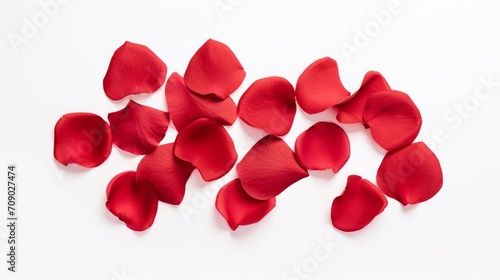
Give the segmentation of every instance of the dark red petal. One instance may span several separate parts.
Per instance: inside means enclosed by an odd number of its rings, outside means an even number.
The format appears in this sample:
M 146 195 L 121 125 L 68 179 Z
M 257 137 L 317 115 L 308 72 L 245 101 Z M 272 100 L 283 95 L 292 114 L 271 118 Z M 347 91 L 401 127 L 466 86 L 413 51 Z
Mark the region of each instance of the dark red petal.
M 157 212 L 158 202 L 158 196 L 156 190 L 151 186 L 147 184 L 136 184 L 136 173 L 133 171 L 128 171 L 116 175 L 109 183 L 106 190 L 107 199 L 106 206 L 108 210 L 122 221 L 131 229 L 137 231 L 142 231 L 150 228 L 154 221 Z
M 100 116 L 90 113 L 70 113 L 62 116 L 55 125 L 54 134 L 54 158 L 63 165 L 67 165 L 73 163 L 90 168 L 98 166 L 104 162 L 110 156 L 112 145 L 112 136 L 110 126 Z
M 141 105 L 131 100 L 124 109 L 108 114 L 108 119 L 110 123 L 113 136 L 113 143 L 123 150 L 127 151 L 134 154 L 141 155 L 151 153 L 158 145 L 165 135 L 170 121 L 168 113 L 147 106 Z
M 402 148 L 412 143 L 419 133 L 422 123 L 422 119 L 419 110 L 408 95 L 402 92 L 392 90 L 388 91 L 378 92 L 371 95 L 367 100 L 364 112 L 364 118 L 366 125 L 370 128 L 371 134 L 376 143 L 385 149 L 390 151 Z
M 108 69 L 103 81 L 104 90 L 107 96 L 113 100 L 119 100 L 131 94 L 146 93 L 152 93 L 159 89 L 166 79 L 167 65 L 146 46 L 129 42 L 126 42 L 116 50 L 113 55 Z
M 262 129 L 269 134 L 281 136 L 287 134 L 290 130 L 296 113 L 295 92 L 292 84 L 285 79 L 280 77 L 267 77 L 256 81 L 245 91 L 240 100 L 238 106 L 238 113 L 241 119 L 246 123 L 251 126 Z
M 179 131 L 193 121 L 202 118 L 206 118 L 214 120 L 224 125 L 229 125 L 233 124 L 237 117 L 236 110 L 236 105 L 233 100 L 229 97 L 225 99 L 221 100 L 214 96 L 204 96 L 191 92 L 186 86 L 183 79 L 179 74 L 174 72 L 169 78 L 165 88 L 165 92 L 168 108 L 172 121 L 177 129 Z
M 252 197 L 259 200 L 265 200 L 273 198 L 297 181 L 301 179 L 309 176 L 308 172 L 297 163 L 294 153 L 282 139 L 272 135 L 268 135 L 257 142 L 249 151 L 237 165 L 237 171 L 244 190 Z
M 344 87 L 341 82 L 336 61 L 329 57 L 325 57 L 314 62 L 305 69 L 298 79 L 296 89 L 297 102 L 304 111 L 310 114 L 318 113 L 326 110 L 326 109 L 335 105 L 349 96 L 349 92 Z
M 224 186 L 220 189 L 215 202 L 218 211 L 226 220 L 228 224 L 233 231 L 239 226 L 253 224 L 258 222 L 268 214 L 276 205 L 276 200 L 274 197 L 267 200 L 258 200 L 251 197 L 246 193 L 242 187 L 239 179 L 235 179 Z
M 204 118 L 205 119 L 199 119 L 193 122 L 180 131 L 175 141 L 174 152 L 175 156 L 185 161 L 192 163 L 199 171 L 204 180 L 208 182 L 220 178 L 229 172 L 236 162 L 237 156 L 233 141 L 230 136 L 222 125 L 212 120 Z
M 225 99 L 240 86 L 244 79 L 246 74 L 242 66 L 236 56 L 228 46 L 216 40 L 208 39 L 197 51 L 191 59 L 185 73 L 185 83 L 189 89 L 199 94 L 204 95 L 213 94 L 221 99 Z
M 173 153 L 174 143 L 170 143 L 168 144 L 159 146 L 151 153 L 143 157 L 138 166 L 136 176 L 138 185 L 148 184 L 152 186 L 157 190 L 159 200 L 174 205 L 178 205 L 182 202 L 185 192 L 186 183 L 195 167 L 191 163 L 183 161 L 175 157 Z
M 386 154 L 377 172 L 377 184 L 386 195 L 397 200 L 404 205 L 410 204 L 414 204 L 428 200 L 438 193 L 442 186 L 443 182 L 443 176 L 441 167 L 438 159 L 434 153 L 422 142 L 417 142 L 397 151 L 393 151 Z
M 383 193 L 373 184 L 367 180 L 355 175 L 348 176 L 348 178 L 346 187 L 342 194 L 333 200 L 331 211 L 331 219 L 333 224 L 337 229 L 348 232 L 356 231 L 362 229 L 367 225 L 386 208 L 388 202 Z
M 344 165 L 350 157 L 350 143 L 347 135 L 341 127 L 333 123 L 327 122 L 318 122 L 302 133 L 297 139 L 295 145 L 295 149 L 297 160 L 302 167 L 313 170 L 319 170 L 332 169 L 334 173 L 337 173 Z
M 365 124 L 363 121 L 363 112 L 365 107 L 366 101 L 372 94 L 381 91 L 386 91 L 391 89 L 387 82 L 381 74 L 375 71 L 370 71 L 366 73 L 366 74 L 360 87 L 358 91 L 353 94 L 340 103 L 335 106 L 338 113 L 336 118 L 339 122 L 347 124 L 361 123 Z

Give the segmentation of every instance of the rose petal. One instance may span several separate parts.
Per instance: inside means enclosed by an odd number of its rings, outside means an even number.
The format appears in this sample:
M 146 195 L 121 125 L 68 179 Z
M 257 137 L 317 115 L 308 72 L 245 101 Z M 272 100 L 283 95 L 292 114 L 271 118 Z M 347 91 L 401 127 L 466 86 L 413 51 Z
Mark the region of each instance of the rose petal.
M 241 119 L 246 123 L 251 126 L 262 129 L 269 134 L 281 136 L 286 134 L 290 131 L 296 112 L 295 94 L 293 86 L 286 79 L 279 77 L 267 77 L 255 81 L 245 92 L 240 99 L 238 106 L 238 113 Z
M 383 193 L 373 184 L 367 180 L 355 175 L 352 175 L 348 177 L 346 188 L 343 193 L 333 200 L 331 211 L 331 219 L 333 224 L 337 229 L 348 232 L 356 231 L 362 229 L 367 225 L 386 208 L 388 202 Z
M 219 178 L 228 173 L 235 163 L 237 159 L 237 154 L 232 140 L 230 136 L 222 125 L 210 119 L 203 118 L 193 122 L 180 131 L 175 141 L 174 152 L 175 156 L 185 161 L 192 163 L 199 171 L 204 180 L 208 182 Z
M 112 136 L 110 126 L 99 116 L 92 113 L 70 113 L 62 116 L 55 125 L 54 134 L 54 156 L 56 160 L 66 167 L 69 163 L 73 163 L 90 168 L 98 166 L 104 162 L 110 156 L 112 145 Z
M 406 147 L 400 150 L 390 152 L 386 154 L 377 172 L 377 184 L 386 195 L 397 200 L 404 205 L 410 204 L 414 204 L 428 200 L 438 193 L 442 186 L 443 182 L 443 176 L 441 167 L 438 159 L 434 153 L 422 142 L 417 142 Z
M 365 124 L 363 120 L 363 114 L 366 102 L 367 99 L 375 92 L 391 90 L 389 85 L 381 74 L 375 71 L 370 71 L 366 73 L 366 74 L 360 87 L 358 91 L 353 94 L 340 103 L 335 106 L 337 110 L 337 120 L 342 123 L 348 124 L 361 123 Z
M 408 95 L 402 92 L 392 90 L 388 91 L 378 92 L 371 95 L 367 100 L 364 112 L 364 118 L 366 126 L 370 128 L 371 134 L 374 141 L 386 150 L 390 151 L 402 148 L 412 143 L 419 133 L 422 123 L 422 119 L 419 110 Z
M 108 114 L 108 119 L 110 123 L 113 136 L 113 143 L 123 150 L 127 151 L 134 154 L 141 155 L 151 153 L 158 145 L 165 135 L 170 121 L 168 113 L 147 106 L 141 105 L 131 100 L 124 109 Z
M 307 67 L 303 73 L 299 77 L 297 82 L 296 91 L 297 101 L 300 107 L 307 113 L 312 114 L 321 112 L 335 105 L 350 95 L 349 93 L 344 87 L 341 82 L 336 61 L 328 57 L 317 60 Z
M 173 153 L 174 143 L 170 143 L 168 144 L 159 146 L 151 153 L 143 157 L 137 168 L 136 178 L 139 185 L 148 184 L 152 186 L 157 190 L 159 200 L 163 202 L 175 205 L 178 205 L 182 202 L 185 192 L 186 183 L 195 167 L 191 163 L 183 161 L 175 157 Z
M 159 89 L 166 79 L 167 65 L 146 46 L 129 42 L 126 42 L 116 50 L 113 55 L 108 69 L 103 81 L 104 90 L 107 96 L 113 100 L 119 100 L 131 94 L 146 93 L 152 93 Z
M 297 181 L 301 179 L 309 176 L 308 172 L 297 163 L 294 153 L 282 139 L 272 135 L 268 135 L 257 142 L 249 151 L 237 165 L 237 171 L 244 190 L 252 197 L 259 200 L 265 200 L 273 198 Z
M 213 94 L 221 99 L 225 99 L 240 86 L 244 79 L 246 74 L 242 66 L 236 56 L 228 46 L 216 40 L 208 39 L 197 51 L 191 59 L 185 73 L 185 83 L 189 89 L 199 94 L 204 95 Z
M 214 96 L 204 96 L 193 93 L 185 86 L 184 80 L 179 74 L 174 72 L 169 78 L 165 88 L 165 92 L 168 108 L 172 121 L 177 129 L 179 131 L 193 121 L 202 118 L 206 118 L 214 120 L 224 125 L 232 125 L 237 118 L 236 109 L 236 105 L 233 100 L 229 97 L 225 99 L 221 100 Z
M 332 169 L 334 173 L 337 173 L 344 165 L 350 157 L 350 145 L 348 137 L 342 128 L 334 123 L 326 122 L 318 122 L 302 133 L 297 139 L 295 145 L 295 149 L 297 160 L 302 167 L 312 170 L 319 170 Z
M 157 212 L 158 202 L 158 196 L 156 190 L 148 184 L 136 184 L 136 173 L 133 171 L 128 171 L 116 175 L 109 183 L 106 190 L 107 199 L 106 206 L 108 210 L 126 224 L 126 226 L 135 231 L 142 231 L 150 228 L 154 221 Z
M 255 199 L 249 196 L 243 189 L 239 179 L 235 179 L 224 186 L 218 192 L 215 204 L 218 211 L 226 220 L 228 224 L 233 231 L 240 225 L 250 225 L 258 222 L 268 214 L 276 205 L 276 200 L 274 197 L 264 201 Z

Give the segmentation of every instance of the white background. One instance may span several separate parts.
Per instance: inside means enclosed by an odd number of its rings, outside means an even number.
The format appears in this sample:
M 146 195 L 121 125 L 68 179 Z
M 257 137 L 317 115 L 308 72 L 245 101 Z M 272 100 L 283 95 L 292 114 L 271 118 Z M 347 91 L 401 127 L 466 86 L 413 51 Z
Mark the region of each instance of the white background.
M 0 170 L 12 162 L 18 165 L 18 203 L 19 229 L 18 274 L 7 272 L 7 265 L 1 256 L 0 279 L 91 279 L 95 280 L 198 279 L 260 279 L 414 279 L 445 280 L 500 279 L 500 187 L 498 183 L 499 157 L 500 87 L 498 83 L 488 91 L 481 87 L 481 79 L 500 81 L 500 8 L 496 1 L 399 1 L 399 7 L 385 26 L 375 25 L 374 14 L 387 9 L 390 0 L 352 1 L 336 4 L 331 1 L 236 1 L 92 1 L 68 0 L 42 25 L 44 11 L 37 1 L 2 0 L 0 4 L 0 75 L 1 107 Z M 181 207 L 160 204 L 154 226 L 144 233 L 132 232 L 105 209 L 105 189 L 109 180 L 119 172 L 135 169 L 140 159 L 114 147 L 111 156 L 103 165 L 91 170 L 76 167 L 64 168 L 53 159 L 53 127 L 61 115 L 71 112 L 94 112 L 105 118 L 109 112 L 121 109 L 128 101 L 112 102 L 103 93 L 102 80 L 114 50 L 126 40 L 147 45 L 167 63 L 169 76 L 174 71 L 183 74 L 191 56 L 209 37 L 223 42 L 231 47 L 247 71 L 245 82 L 232 96 L 236 101 L 248 86 L 258 78 L 274 75 L 285 77 L 294 84 L 305 67 L 318 58 L 330 56 L 338 61 L 342 82 L 351 91 L 356 91 L 367 70 L 379 70 L 394 88 L 408 93 L 420 109 L 425 123 L 417 140 L 426 140 L 440 159 L 444 174 L 444 187 L 434 198 L 417 206 L 405 208 L 390 198 L 387 209 L 364 229 L 348 235 L 332 228 L 329 216 L 331 202 L 344 188 L 347 176 L 357 174 L 373 181 L 383 153 L 360 125 L 343 126 L 350 136 L 352 155 L 346 166 L 335 176 L 330 171 L 310 172 L 311 176 L 295 184 L 278 197 L 278 206 L 261 222 L 232 232 L 214 207 L 214 191 L 236 176 L 234 171 L 213 183 L 204 183 L 196 170 L 188 183 L 186 196 Z M 236 143 L 240 158 L 264 134 L 237 121 L 229 130 Z M 292 130 L 284 139 L 292 147 L 297 136 L 317 120 L 334 121 L 334 111 L 310 116 L 299 109 Z M 131 97 L 136 101 L 163 110 L 167 109 L 162 87 L 156 94 Z M 8 36 L 23 36 L 24 19 L 42 26 L 16 50 Z M 354 42 L 358 29 L 372 28 L 368 42 Z M 7 230 L 2 219 L 0 230 L 0 250 L 5 257 Z M 0 217 L 5 217 L 6 184 L 0 191 Z M 340 48 L 347 43 L 358 50 L 356 54 L 345 55 Z M 174 141 L 176 130 L 171 125 L 163 143 Z M 226 3 L 231 10 L 218 13 L 213 4 Z M 321 246 L 325 242 L 335 243 L 334 249 L 327 251 Z M 474 95 L 477 88 L 487 95 L 480 100 Z M 454 111 L 465 103 L 462 115 Z M 292 272 L 294 266 L 302 271 L 302 275 Z M 192 215 L 184 214 L 190 209 L 197 212 Z

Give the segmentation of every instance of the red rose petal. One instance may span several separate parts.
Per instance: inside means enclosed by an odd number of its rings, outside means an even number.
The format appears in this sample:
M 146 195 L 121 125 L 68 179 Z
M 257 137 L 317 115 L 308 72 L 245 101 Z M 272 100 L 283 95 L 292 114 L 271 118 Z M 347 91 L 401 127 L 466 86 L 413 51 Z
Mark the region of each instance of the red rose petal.
M 126 42 L 116 50 L 113 55 L 108 69 L 103 81 L 104 90 L 107 96 L 113 100 L 119 100 L 131 94 L 146 93 L 152 93 L 159 89 L 166 79 L 167 65 L 146 46 L 129 42 Z
M 386 195 L 397 200 L 404 205 L 410 204 L 414 204 L 428 200 L 438 193 L 442 186 L 443 182 L 443 176 L 441 167 L 438 159 L 434 153 L 422 142 L 417 142 L 397 151 L 393 151 L 386 154 L 377 172 L 377 184 Z
M 124 109 L 108 114 L 108 119 L 110 123 L 113 136 L 113 143 L 123 150 L 127 151 L 134 154 L 141 155 L 151 153 L 158 145 L 165 135 L 170 121 L 168 113 L 147 106 L 141 105 L 131 100 Z
M 342 123 L 348 124 L 361 123 L 365 124 L 363 120 L 363 114 L 366 102 L 367 99 L 375 92 L 391 90 L 390 86 L 388 84 L 384 78 L 380 73 L 374 71 L 370 71 L 366 73 L 366 74 L 360 87 L 358 91 L 353 94 L 340 103 L 335 106 L 337 110 L 337 120 Z
M 228 98 L 221 100 L 214 96 L 204 96 L 193 93 L 185 85 L 184 80 L 179 74 L 174 72 L 168 79 L 165 89 L 165 93 L 169 112 L 171 119 L 178 131 L 182 130 L 186 126 L 193 121 L 202 118 L 206 118 L 214 120 L 224 125 L 229 125 L 233 124 L 237 117 L 236 110 L 236 105 L 232 99 Z
M 334 123 L 326 122 L 318 122 L 302 133 L 297 139 L 295 145 L 295 149 L 297 160 L 302 167 L 312 170 L 319 170 L 332 169 L 334 173 L 337 173 L 344 165 L 350 157 L 350 143 L 347 135 L 343 129 Z
M 230 136 L 222 125 L 212 120 L 204 118 L 205 119 L 199 119 L 193 122 L 180 131 L 175 141 L 174 152 L 175 156 L 185 161 L 192 163 L 199 171 L 204 180 L 208 182 L 220 178 L 229 172 L 234 165 L 237 159 L 237 155 L 233 141 Z
M 349 92 L 344 87 L 341 82 L 336 61 L 329 57 L 325 57 L 314 62 L 309 66 L 305 70 L 298 79 L 296 89 L 297 102 L 304 111 L 310 114 L 318 113 L 326 110 L 326 109 L 335 105 L 349 96 Z
M 356 231 L 362 229 L 367 225 L 386 208 L 388 202 L 383 193 L 373 184 L 367 180 L 355 175 L 352 175 L 348 177 L 346 188 L 343 193 L 333 200 L 331 211 L 331 219 L 333 224 L 337 229 L 348 232 Z
M 408 95 L 402 92 L 396 91 L 385 91 L 372 94 L 367 100 L 364 112 L 364 119 L 366 124 L 370 129 L 373 140 L 386 150 L 390 151 L 402 148 L 412 143 L 419 133 L 422 123 L 422 119 L 419 110 Z
M 143 157 L 137 168 L 136 178 L 139 185 L 148 184 L 152 186 L 157 190 L 159 200 L 163 202 L 175 205 L 178 205 L 182 202 L 185 192 L 186 183 L 195 167 L 191 163 L 183 161 L 175 157 L 173 153 L 174 143 L 170 143 L 168 144 L 159 146 L 151 153 Z
M 243 189 L 239 179 L 235 179 L 224 186 L 220 189 L 215 202 L 218 211 L 226 220 L 228 224 L 233 231 L 240 225 L 250 225 L 258 222 L 268 214 L 276 205 L 276 200 L 274 197 L 264 201 L 255 199 L 249 196 Z
M 126 226 L 135 231 L 142 231 L 150 228 L 154 221 L 157 212 L 158 202 L 158 196 L 156 190 L 151 186 L 147 184 L 136 184 L 136 173 L 133 171 L 128 171 L 119 174 L 112 179 L 108 185 L 106 191 L 107 199 L 106 206 L 108 210 L 126 224 Z
M 280 136 L 287 134 L 290 130 L 296 113 L 295 92 L 293 86 L 286 79 L 279 77 L 267 77 L 255 81 L 245 92 L 240 99 L 238 105 L 238 113 L 241 119 L 246 123 L 251 126 L 262 129 L 269 134 Z
M 90 113 L 70 113 L 62 116 L 55 125 L 54 134 L 54 156 L 57 161 L 66 166 L 71 163 L 75 163 L 82 166 L 90 168 L 98 166 L 104 162 L 110 156 L 112 145 L 112 136 L 110 126 L 100 116 Z
M 259 200 L 265 200 L 273 198 L 297 181 L 301 179 L 309 176 L 308 172 L 297 163 L 294 153 L 282 139 L 272 135 L 268 135 L 257 142 L 237 165 L 237 171 L 244 190 L 252 197 Z
M 197 51 L 191 59 L 185 73 L 185 83 L 189 89 L 199 94 L 204 95 L 213 94 L 221 99 L 225 99 L 240 86 L 244 79 L 246 74 L 242 66 L 236 56 L 228 46 L 216 40 L 208 39 Z

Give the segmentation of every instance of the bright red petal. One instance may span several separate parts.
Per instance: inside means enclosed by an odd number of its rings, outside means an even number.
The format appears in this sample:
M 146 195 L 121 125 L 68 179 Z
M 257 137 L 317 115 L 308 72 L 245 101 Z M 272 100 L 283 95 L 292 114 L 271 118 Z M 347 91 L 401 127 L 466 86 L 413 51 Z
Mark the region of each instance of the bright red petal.
M 217 196 L 215 204 L 218 211 L 226 220 L 228 224 L 233 231 L 240 225 L 247 225 L 257 223 L 269 213 L 276 205 L 276 200 L 274 197 L 263 201 L 254 199 L 247 194 L 242 187 L 239 179 L 235 179 L 221 188 Z
M 295 92 L 293 86 L 286 79 L 279 77 L 267 77 L 256 81 L 245 91 L 240 100 L 238 106 L 238 113 L 241 119 L 246 123 L 251 126 L 262 129 L 269 134 L 281 136 L 287 134 L 290 130 L 296 113 Z
M 417 142 L 397 151 L 393 151 L 386 154 L 377 172 L 377 184 L 386 195 L 397 200 L 404 205 L 410 204 L 414 204 L 428 200 L 438 193 L 442 186 L 443 182 L 443 176 L 441 167 L 439 161 L 434 153 L 422 142 Z
M 106 206 L 108 210 L 122 221 L 131 229 L 137 231 L 142 231 L 150 228 L 154 221 L 157 212 L 158 202 L 158 196 L 156 190 L 151 186 L 147 184 L 136 184 L 136 173 L 133 171 L 128 171 L 119 174 L 112 179 L 108 185 L 106 191 L 107 199 Z
M 257 142 L 237 165 L 237 171 L 244 190 L 252 197 L 259 200 L 265 200 L 273 198 L 297 181 L 308 176 L 308 172 L 297 163 L 294 153 L 282 139 L 272 135 L 268 135 Z
M 386 208 L 388 202 L 383 193 L 373 184 L 367 180 L 355 175 L 350 175 L 348 179 L 346 187 L 343 193 L 333 200 L 331 211 L 331 219 L 333 224 L 337 229 L 348 232 L 356 231 L 362 229 L 367 225 Z
M 344 87 L 341 82 L 336 61 L 329 57 L 325 57 L 314 62 L 309 66 L 305 70 L 298 79 L 296 89 L 297 102 L 304 111 L 310 114 L 318 113 L 324 111 L 340 102 L 349 96 L 349 92 Z
M 54 158 L 63 165 L 67 165 L 73 163 L 90 168 L 98 166 L 104 162 L 110 156 L 112 145 L 112 136 L 110 126 L 100 116 L 90 113 L 70 113 L 62 116 L 55 125 L 54 134 Z
M 206 118 L 214 120 L 224 125 L 229 125 L 233 124 L 237 117 L 236 110 L 236 105 L 233 100 L 229 97 L 225 99 L 221 100 L 214 96 L 204 96 L 191 92 L 186 86 L 183 79 L 179 74 L 174 72 L 169 78 L 165 88 L 165 92 L 168 108 L 172 121 L 177 129 L 179 131 L 195 120 L 202 118 Z
M 238 59 L 228 46 L 215 40 L 209 39 L 197 51 L 191 59 L 185 73 L 185 83 L 189 89 L 199 94 L 204 95 L 213 94 L 221 99 L 225 99 L 240 86 L 244 79 L 246 74 Z
M 146 93 L 152 93 L 159 89 L 166 79 L 167 65 L 146 46 L 129 42 L 126 42 L 117 49 L 113 55 L 108 69 L 103 81 L 104 90 L 107 96 L 113 100 L 119 100 L 131 94 Z
M 123 150 L 127 151 L 134 154 L 141 155 L 151 153 L 158 145 L 165 135 L 170 121 L 168 113 L 146 106 L 141 105 L 131 100 L 130 100 L 126 107 L 119 111 L 108 114 L 108 119 L 110 123 L 113 136 L 113 143 Z
M 412 143 L 419 133 L 422 123 L 422 119 L 419 110 L 408 95 L 402 92 L 396 91 L 384 91 L 372 94 L 367 100 L 364 112 L 364 118 L 366 125 L 370 128 L 371 134 L 376 143 L 385 149 L 390 151 L 402 148 Z
M 358 91 L 353 94 L 340 103 L 335 106 L 337 110 L 337 120 L 342 123 L 348 124 L 361 123 L 365 124 L 363 121 L 363 114 L 366 102 L 366 101 L 372 94 L 380 91 L 384 91 L 391 90 L 388 84 L 384 78 L 380 73 L 374 71 L 370 71 L 366 73 L 366 74 L 360 87 Z
M 180 131 L 175 141 L 174 154 L 179 158 L 185 161 L 192 163 L 199 171 L 204 180 L 208 182 L 220 178 L 229 172 L 234 165 L 237 159 L 237 154 L 232 140 L 230 136 L 222 125 L 212 120 L 203 118 L 205 119 L 199 119 L 193 122 Z
M 174 205 L 178 205 L 182 202 L 185 192 L 186 183 L 195 167 L 188 162 L 183 161 L 175 157 L 173 153 L 174 143 L 170 143 L 168 144 L 159 146 L 151 153 L 143 157 L 137 168 L 136 178 L 139 185 L 148 184 L 152 186 L 157 190 L 159 200 Z
M 347 135 L 341 127 L 333 123 L 325 122 L 318 122 L 302 133 L 297 139 L 295 145 L 295 149 L 297 160 L 302 167 L 312 170 L 319 170 L 332 169 L 334 173 L 337 173 L 344 165 L 350 157 L 350 143 Z

